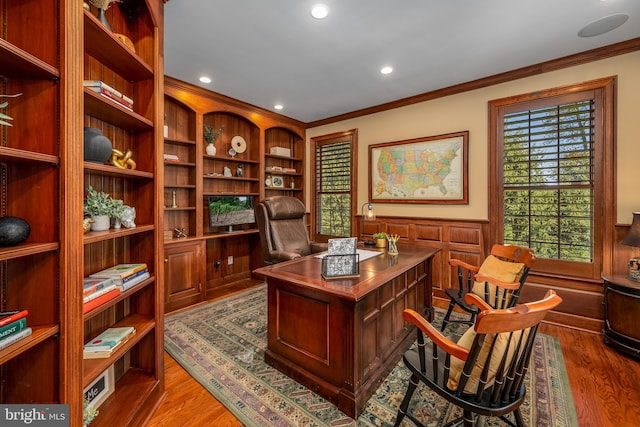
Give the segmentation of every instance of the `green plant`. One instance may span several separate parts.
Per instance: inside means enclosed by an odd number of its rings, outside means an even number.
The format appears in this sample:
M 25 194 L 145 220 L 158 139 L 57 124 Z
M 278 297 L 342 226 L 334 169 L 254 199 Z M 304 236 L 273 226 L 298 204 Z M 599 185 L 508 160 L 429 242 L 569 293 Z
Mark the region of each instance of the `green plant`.
M 222 125 L 214 134 L 212 126 L 208 125 L 204 125 L 204 138 L 207 142 L 211 144 L 215 143 L 215 142 L 221 133 L 223 128 Z
M 92 216 L 97 216 L 106 215 L 110 217 L 114 217 L 114 206 L 116 205 L 123 204 L 121 200 L 116 201 L 110 197 L 109 193 L 100 192 L 96 191 L 91 185 L 87 189 L 87 195 L 84 201 L 84 211 Z M 119 204 L 114 202 L 120 202 Z
M 88 426 L 98 414 L 100 412 L 95 408 L 88 408 L 89 401 L 86 397 L 84 400 L 83 409 L 83 424 L 84 426 Z
M 383 233 L 374 233 L 373 235 L 373 239 L 387 239 L 387 234 L 382 232 Z
M 125 211 L 125 206 L 123 200 L 117 199 L 111 199 L 111 213 L 108 215 L 112 218 L 121 219 Z

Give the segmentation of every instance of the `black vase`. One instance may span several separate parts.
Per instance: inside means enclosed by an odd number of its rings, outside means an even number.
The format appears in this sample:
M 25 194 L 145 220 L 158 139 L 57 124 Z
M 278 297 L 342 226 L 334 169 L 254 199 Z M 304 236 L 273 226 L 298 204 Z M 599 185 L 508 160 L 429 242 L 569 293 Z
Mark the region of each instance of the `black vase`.
M 112 149 L 112 145 L 109 139 L 103 135 L 100 129 L 95 128 L 85 127 L 84 130 L 84 161 L 89 162 L 103 164 L 111 157 Z
M 20 218 L 11 216 L 6 216 L 1 218 L 0 219 L 0 246 L 12 246 L 21 243 L 27 239 L 30 233 L 30 225 L 24 220 Z

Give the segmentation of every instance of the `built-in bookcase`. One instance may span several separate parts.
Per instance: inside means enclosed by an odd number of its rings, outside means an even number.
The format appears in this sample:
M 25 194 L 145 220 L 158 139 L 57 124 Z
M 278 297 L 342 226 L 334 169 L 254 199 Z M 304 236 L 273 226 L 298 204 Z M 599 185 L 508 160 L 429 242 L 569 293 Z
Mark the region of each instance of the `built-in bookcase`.
M 233 228 L 239 232 L 229 233 L 222 227 L 210 227 L 208 197 L 230 195 L 251 197 L 255 203 L 271 195 L 292 195 L 304 201 L 304 125 L 294 120 L 188 84 L 165 76 L 165 112 L 168 135 L 165 139 L 165 153 L 178 155 L 179 161 L 175 163 L 165 162 L 165 214 L 164 231 L 166 280 L 165 285 L 165 310 L 170 311 L 207 299 L 224 295 L 240 282 L 251 279 L 253 270 L 263 263 L 257 227 L 253 223 Z M 209 125 L 215 132 L 222 129 L 215 142 L 215 155 L 207 154 L 203 131 Z M 282 187 L 268 186 L 266 179 L 273 167 L 281 169 L 273 174 L 282 177 Z M 234 139 L 239 137 L 247 147 L 243 152 L 232 152 Z M 287 156 L 269 154 L 271 147 L 289 148 L 291 154 Z M 176 238 L 175 228 L 186 230 L 185 238 Z M 176 195 L 177 208 L 170 208 L 174 191 Z M 195 171 L 195 181 L 192 181 L 191 171 Z M 190 163 L 194 155 L 195 166 Z M 186 276 L 188 280 L 176 280 Z
M 34 333 L 0 351 L 0 403 L 70 404 L 70 426 L 79 427 L 83 425 L 83 390 L 106 370 L 114 367 L 116 389 L 101 406 L 91 426 L 141 425 L 164 393 L 162 356 L 163 335 L 162 286 L 163 278 L 161 214 L 158 209 L 162 192 L 155 180 L 163 179 L 162 156 L 162 134 L 156 131 L 161 121 L 162 80 L 159 48 L 162 44 L 162 0 L 130 1 L 111 5 L 106 14 L 113 32 L 97 21 L 95 8 L 84 11 L 82 1 L 54 0 L 0 0 L 0 94 L 23 94 L 6 100 L 10 103 L 2 112 L 14 118 L 12 127 L 0 126 L 0 216 L 17 216 L 29 222 L 31 232 L 25 242 L 0 248 L 0 310 L 27 309 L 27 323 Z M 111 265 L 128 262 L 146 262 L 152 277 L 84 315 L 82 278 Z M 136 208 L 136 228 L 82 233 L 84 189 L 90 185 Z M 133 150 L 136 170 L 125 170 L 114 166 L 83 162 L 83 129 L 86 125 L 101 129 L 117 150 Z M 138 333 L 109 358 L 83 361 L 83 344 L 107 328 L 122 325 L 134 325 Z M 134 111 L 83 86 L 83 80 L 100 80 L 134 99 Z M 123 43 L 114 33 L 125 35 L 132 45 Z

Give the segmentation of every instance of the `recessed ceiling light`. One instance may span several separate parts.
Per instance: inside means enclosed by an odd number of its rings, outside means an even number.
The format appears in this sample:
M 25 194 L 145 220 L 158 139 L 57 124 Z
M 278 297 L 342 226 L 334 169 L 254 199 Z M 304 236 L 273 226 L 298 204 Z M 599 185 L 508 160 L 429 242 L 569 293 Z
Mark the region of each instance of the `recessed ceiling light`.
M 314 18 L 319 19 L 323 19 L 327 17 L 329 12 L 329 10 L 327 6 L 323 4 L 320 4 L 313 6 L 311 10 L 311 14 Z
M 283 109 L 283 105 L 279 104 L 275 104 L 277 105 L 274 105 L 274 109 L 278 110 L 282 110 Z
M 204 76 L 203 76 L 199 78 L 199 81 L 203 83 L 207 83 L 206 84 L 211 83 L 211 78 Z
M 629 15 L 620 13 L 604 17 L 590 23 L 580 30 L 577 34 L 581 37 L 588 37 L 597 36 L 611 31 L 617 28 L 625 23 L 628 19 Z
M 393 72 L 393 68 L 390 66 L 385 66 L 381 68 L 380 73 L 383 74 L 389 74 Z

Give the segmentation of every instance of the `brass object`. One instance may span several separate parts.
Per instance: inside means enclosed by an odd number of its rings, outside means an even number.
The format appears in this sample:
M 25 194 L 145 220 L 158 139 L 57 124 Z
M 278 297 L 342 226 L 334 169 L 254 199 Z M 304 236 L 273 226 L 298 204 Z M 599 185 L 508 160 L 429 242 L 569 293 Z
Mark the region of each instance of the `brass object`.
M 176 239 L 177 238 L 186 238 L 187 236 L 184 230 L 184 228 L 175 228 L 174 230 Z
M 116 149 L 112 149 L 112 154 L 108 162 L 112 165 L 122 169 L 127 169 L 136 170 L 136 163 L 132 158 L 133 154 L 132 150 L 128 150 L 124 153 Z
M 176 202 L 176 191 L 173 191 L 172 194 L 172 203 L 171 208 L 178 208 L 178 206 Z
M 91 228 L 91 224 L 94 222 L 92 218 L 90 217 L 88 217 L 83 219 L 83 232 L 85 233 L 89 232 Z
M 136 50 L 134 45 L 130 38 L 123 34 L 115 33 L 114 32 L 114 36 L 120 40 L 126 47 L 134 53 L 136 53 Z

